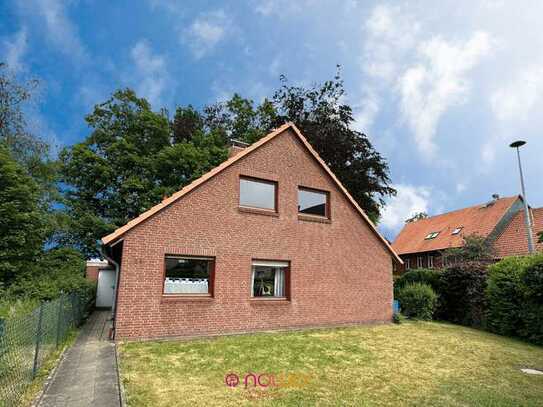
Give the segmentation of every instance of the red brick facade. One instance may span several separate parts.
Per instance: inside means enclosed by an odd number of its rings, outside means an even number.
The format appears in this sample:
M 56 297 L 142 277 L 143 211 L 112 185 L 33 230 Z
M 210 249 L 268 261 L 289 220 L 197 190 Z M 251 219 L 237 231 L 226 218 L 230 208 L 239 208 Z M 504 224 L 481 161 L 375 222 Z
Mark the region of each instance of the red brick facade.
M 296 327 L 351 324 L 390 320 L 392 315 L 392 254 L 330 177 L 290 128 L 240 159 L 174 203 L 132 228 L 123 235 L 122 258 L 116 316 L 116 339 L 137 339 L 158 337 L 208 335 Z M 166 254 L 210 256 L 215 258 L 214 297 L 163 296 L 163 273 Z M 252 259 L 290 260 L 290 300 L 253 299 L 250 292 Z M 244 211 L 239 208 L 239 179 L 242 174 L 278 182 L 278 214 Z M 299 218 L 297 207 L 298 186 L 317 188 L 330 192 L 331 220 L 318 222 Z

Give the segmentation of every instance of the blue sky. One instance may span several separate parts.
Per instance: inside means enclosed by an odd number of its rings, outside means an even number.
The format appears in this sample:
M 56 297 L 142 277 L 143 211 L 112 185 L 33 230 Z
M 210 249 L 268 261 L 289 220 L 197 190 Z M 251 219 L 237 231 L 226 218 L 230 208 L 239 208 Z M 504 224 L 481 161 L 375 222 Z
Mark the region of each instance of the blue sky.
M 515 157 L 508 144 L 518 137 L 529 142 L 522 152 L 529 202 L 536 207 L 543 206 L 543 159 L 543 26 L 540 21 L 543 3 L 538 1 L 511 2 L 506 0 L 373 2 L 301 0 L 296 2 L 279 0 L 220 2 L 206 1 L 192 2 L 160 0 L 137 1 L 47 0 L 1 1 L 0 6 L 0 59 L 8 62 L 13 72 L 21 78 L 36 76 L 42 80 L 39 101 L 28 110 L 33 130 L 60 148 L 83 139 L 89 132 L 83 119 L 95 103 L 103 102 L 116 88 L 129 86 L 150 100 L 155 109 L 191 103 L 197 106 L 227 98 L 236 91 L 257 101 L 272 93 L 282 72 L 294 83 L 307 84 L 332 78 L 337 63 L 342 65 L 347 92 L 346 101 L 355 108 L 356 127 L 368 134 L 378 150 L 388 159 L 398 196 L 390 200 L 379 227 L 388 238 L 393 238 L 409 214 L 420 210 L 433 214 L 486 201 L 494 193 L 513 196 L 519 189 Z

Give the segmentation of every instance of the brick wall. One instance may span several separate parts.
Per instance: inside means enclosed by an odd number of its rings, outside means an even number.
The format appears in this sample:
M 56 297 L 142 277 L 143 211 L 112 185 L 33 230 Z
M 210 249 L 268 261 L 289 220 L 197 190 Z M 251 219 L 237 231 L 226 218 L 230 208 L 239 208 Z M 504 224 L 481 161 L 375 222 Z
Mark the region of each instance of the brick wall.
M 348 324 L 390 320 L 392 312 L 392 258 L 386 248 L 297 138 L 288 130 L 234 164 L 172 205 L 129 231 L 124 238 L 117 310 L 116 339 L 206 335 L 283 328 Z M 216 260 L 214 297 L 194 299 L 162 296 L 165 254 L 214 256 Z M 289 260 L 291 264 L 291 297 L 289 301 L 266 301 L 250 299 L 251 262 L 253 258 L 275 260 Z M 278 182 L 278 217 L 239 211 L 239 175 L 260 177 Z M 323 223 L 298 219 L 297 210 L 297 191 L 299 185 L 330 191 L 331 223 Z

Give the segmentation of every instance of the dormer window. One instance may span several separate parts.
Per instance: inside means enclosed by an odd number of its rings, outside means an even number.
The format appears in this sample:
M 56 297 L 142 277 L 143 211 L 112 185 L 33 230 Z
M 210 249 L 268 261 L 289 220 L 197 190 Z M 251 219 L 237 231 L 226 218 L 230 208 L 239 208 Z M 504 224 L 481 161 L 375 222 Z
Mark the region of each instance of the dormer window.
M 425 240 L 430 240 L 436 238 L 439 234 L 441 232 L 430 232 L 425 238 Z
M 451 234 L 453 235 L 457 235 L 462 231 L 463 227 L 458 227 L 454 229 Z

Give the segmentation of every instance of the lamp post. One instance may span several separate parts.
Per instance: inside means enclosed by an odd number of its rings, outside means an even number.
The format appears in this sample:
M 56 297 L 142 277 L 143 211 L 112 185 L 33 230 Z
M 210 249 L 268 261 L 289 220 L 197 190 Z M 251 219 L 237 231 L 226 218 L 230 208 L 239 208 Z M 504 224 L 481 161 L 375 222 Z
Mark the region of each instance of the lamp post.
M 522 196 L 524 204 L 525 220 L 526 231 L 528 247 L 528 251 L 530 254 L 534 252 L 534 244 L 533 240 L 531 224 L 531 220 L 529 214 L 529 209 L 526 196 L 522 169 L 519 148 L 527 143 L 521 139 L 510 144 L 510 148 L 515 148 L 517 152 L 518 163 L 520 176 Z

